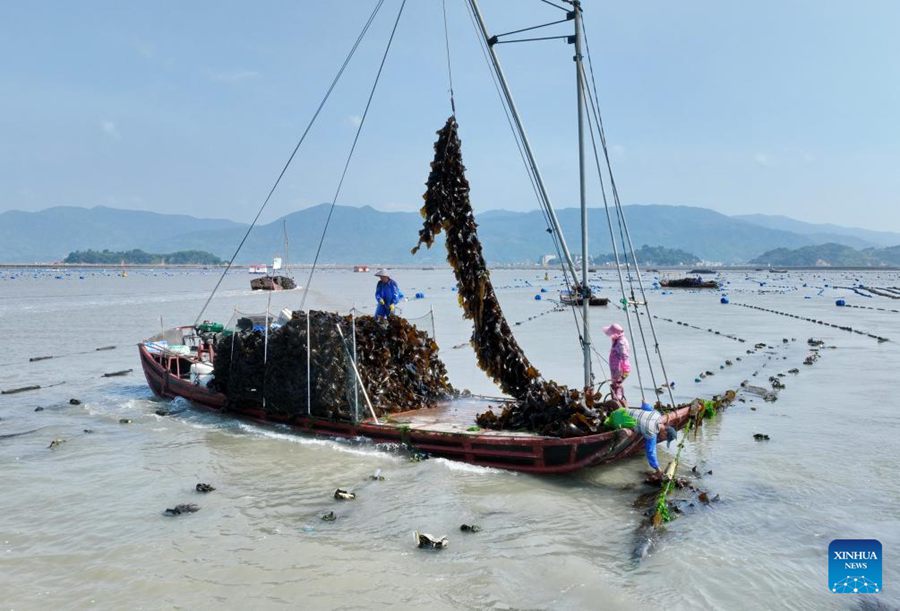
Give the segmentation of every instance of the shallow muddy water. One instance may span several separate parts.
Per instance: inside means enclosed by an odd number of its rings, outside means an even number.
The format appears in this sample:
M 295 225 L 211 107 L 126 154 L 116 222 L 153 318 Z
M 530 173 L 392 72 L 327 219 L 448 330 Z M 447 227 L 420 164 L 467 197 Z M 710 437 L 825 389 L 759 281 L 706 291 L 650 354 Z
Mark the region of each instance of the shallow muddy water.
M 697 483 L 722 499 L 671 522 L 640 563 L 632 559 L 643 517 L 633 502 L 643 492 L 644 457 L 563 477 L 534 477 L 433 459 L 416 462 L 394 447 L 307 437 L 202 412 L 183 401 L 163 402 L 149 393 L 140 370 L 135 344 L 161 327 L 192 322 L 216 279 L 211 271 L 132 271 L 127 278 L 96 272 L 41 272 L 0 270 L 0 389 L 37 385 L 50 387 L 0 398 L 0 608 L 208 608 L 222 606 L 330 608 L 410 607 L 565 608 L 862 608 L 863 599 L 827 591 L 827 547 L 834 538 L 879 538 L 884 548 L 884 592 L 865 599 L 898 605 L 900 525 L 900 417 L 896 386 L 900 381 L 900 312 L 900 300 L 864 296 L 832 286 L 900 286 L 900 274 L 888 272 L 730 272 L 724 275 L 729 305 L 720 304 L 720 291 L 649 292 L 657 332 L 677 401 L 717 394 L 744 381 L 769 388 L 768 377 L 794 368 L 774 404 L 747 394 L 686 443 L 683 464 L 713 471 Z M 545 376 L 570 385 L 581 381 L 581 355 L 571 311 L 552 312 L 559 280 L 538 271 L 500 270 L 492 274 L 502 305 L 526 353 Z M 397 270 L 396 277 L 406 295 L 426 294 L 403 304 L 403 314 L 412 319 L 434 311 L 436 337 L 454 386 L 496 396 L 467 343 L 471 327 L 461 316 L 449 270 Z M 312 308 L 373 310 L 374 277 L 327 269 L 316 275 L 308 302 Z M 205 318 L 226 321 L 234 311 L 263 312 L 268 296 L 249 292 L 249 276 L 243 271 L 230 274 Z M 605 357 L 609 343 L 598 327 L 625 320 L 620 309 L 593 308 L 597 352 Z M 449 536 L 449 548 L 431 553 L 414 547 L 413 530 Z M 795 314 L 888 337 L 889 342 L 741 305 Z M 299 305 L 299 291 L 271 294 L 272 311 Z M 808 337 L 826 341 L 818 362 L 804 366 Z M 172 518 L 161 512 L 180 503 L 197 503 L 200 511 Z M 595 283 L 617 300 L 613 273 L 600 272 Z M 355 490 L 358 499 L 342 503 L 331 499 L 335 487 Z M 638 378 L 632 373 L 626 391 L 632 403 L 641 400 Z M 194 492 L 196 482 L 209 482 L 218 489 L 204 496 Z M 104 379 L 101 374 L 130 368 L 131 375 Z M 462 523 L 481 525 L 479 533 L 460 533 Z M 875 309 L 835 307 L 840 296 L 849 304 Z M 644 379 L 645 395 L 654 397 L 652 380 Z M 319 520 L 329 510 L 338 515 L 334 523 Z M 768 442 L 754 441 L 755 432 L 770 435 Z M 661 462 L 673 455 L 660 445 Z M 384 481 L 368 478 L 380 468 Z M 747 354 L 760 341 L 768 347 Z

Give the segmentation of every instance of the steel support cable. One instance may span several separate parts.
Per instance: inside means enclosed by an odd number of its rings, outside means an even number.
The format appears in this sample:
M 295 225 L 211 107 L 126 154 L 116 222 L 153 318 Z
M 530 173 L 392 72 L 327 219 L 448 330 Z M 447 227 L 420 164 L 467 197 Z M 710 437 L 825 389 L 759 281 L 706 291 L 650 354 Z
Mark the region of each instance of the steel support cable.
M 626 240 L 623 228 L 623 214 L 620 207 L 616 207 L 617 224 L 620 235 L 632 306 L 640 335 L 649 372 L 654 389 L 658 388 L 650 351 L 648 347 L 644 330 L 634 292 L 634 283 L 631 273 L 631 267 L 629 263 L 629 251 L 634 264 L 636 267 L 636 257 L 632 246 L 629 250 L 627 245 L 631 243 Z M 597 171 L 605 197 L 605 187 L 593 130 L 594 123 L 589 114 L 588 118 L 591 129 L 591 139 Z M 585 85 L 585 91 L 591 110 L 594 114 L 594 121 L 598 120 L 599 114 L 595 98 L 591 96 L 590 90 Z M 624 294 L 623 286 L 623 296 L 624 300 L 623 309 L 627 310 L 629 304 L 628 295 Z M 587 82 L 586 76 L 582 67 L 583 83 Z
M 615 204 L 621 211 L 621 205 L 611 166 L 606 143 L 605 131 L 602 120 L 602 116 L 599 111 L 599 101 L 587 34 L 585 30 L 584 34 L 586 50 L 594 96 L 597 101 L 594 109 L 597 116 L 597 123 L 611 184 Z M 640 270 L 635 259 L 635 269 L 642 300 L 647 317 L 661 369 L 670 398 L 672 408 L 676 405 L 669 377 L 665 368 L 665 364 L 646 294 Z M 633 246 L 627 224 L 622 213 L 622 218 L 625 231 L 632 253 L 634 252 Z
M 559 238 L 553 230 L 547 209 L 550 205 L 539 189 L 535 170 L 526 156 L 519 131 L 515 128 L 509 107 L 509 102 L 503 92 L 493 64 L 490 59 L 487 44 L 480 32 L 475 16 L 470 5 L 466 3 L 471 21 L 491 78 L 500 99 L 502 108 L 506 116 L 508 124 L 512 133 L 536 197 L 547 225 L 547 230 L 550 234 L 556 251 L 560 261 L 560 265 L 568 289 L 570 288 Z
M 631 317 L 627 305 L 627 298 L 615 234 L 613 228 L 605 185 L 599 163 L 599 156 L 597 152 L 590 113 L 587 113 L 591 136 L 591 140 L 600 183 L 602 197 L 608 225 L 613 252 L 616 263 L 616 268 L 621 292 L 626 304 L 623 304 L 623 309 L 626 315 L 626 322 L 628 329 L 628 333 L 631 340 L 632 346 L 636 346 L 634 331 L 631 322 Z M 644 388 L 641 371 L 640 360 L 635 357 L 635 369 L 638 379 L 642 400 L 645 401 Z
M 566 244 L 562 230 L 552 206 L 536 161 L 533 154 L 515 104 L 498 59 L 492 48 L 487 45 L 489 36 L 477 5 L 477 0 L 468 0 L 467 4 L 474 24 L 476 20 L 475 29 L 481 33 L 484 45 L 488 47 L 492 69 L 496 74 L 497 80 L 501 86 L 503 95 L 509 107 L 515 123 L 516 129 L 520 132 L 522 144 L 528 155 L 528 162 L 534 175 L 536 182 L 540 188 L 542 205 L 545 206 L 548 218 L 552 220 L 553 228 L 559 232 L 558 240 L 565 257 L 564 263 L 572 275 L 573 282 L 577 285 L 578 279 L 573 260 Z
M 238 246 L 218 280 L 194 322 L 195 327 L 199 322 L 227 274 L 230 270 L 236 258 L 275 191 L 325 105 L 331 94 L 366 34 L 385 0 L 378 1 L 335 76 L 279 174 Z
M 625 290 L 624 281 L 621 268 L 621 261 L 619 257 L 615 234 L 613 229 L 606 189 L 602 173 L 599 166 L 599 158 L 596 150 L 596 146 L 593 133 L 593 129 L 591 129 L 592 144 L 594 151 L 603 202 L 607 220 L 614 257 L 616 261 L 616 268 L 621 292 L 623 299 L 626 303 L 623 307 L 625 313 L 629 336 L 634 347 L 636 345 L 633 328 L 631 323 L 630 314 L 627 307 L 627 297 Z M 640 359 L 635 359 L 635 367 L 641 391 L 642 400 L 645 400 L 644 389 L 640 367 Z M 587 114 L 590 122 L 590 113 Z M 585 83 L 585 78 L 581 80 Z M 623 243 L 623 251 L 625 246 Z
M 484 38 L 480 33 L 478 25 L 470 5 L 466 3 L 469 15 L 486 64 L 499 98 L 509 126 L 527 174 L 531 184 L 552 240 L 560 265 L 567 291 L 572 292 L 572 286 L 569 282 L 568 272 L 565 267 L 566 263 L 558 237 L 552 228 L 547 209 L 548 204 L 539 190 L 533 168 L 527 158 L 522 144 L 520 140 L 521 136 L 515 127 L 508 106 L 508 102 L 501 88 L 493 65 L 489 57 Z M 580 330 L 578 316 L 575 308 L 571 308 L 580 344 L 583 344 L 583 337 Z
M 626 313 L 626 318 L 629 324 L 629 330 L 633 345 L 636 345 L 628 311 L 629 300 L 626 294 L 619 261 L 614 232 L 610 215 L 599 157 L 596 145 L 596 140 L 593 130 L 594 123 L 589 112 L 588 120 L 591 131 L 591 140 L 595 163 L 601 186 L 611 238 L 619 272 L 620 286 L 623 296 L 623 309 Z M 628 253 L 625 237 L 622 231 L 621 216 L 617 208 L 617 224 L 619 228 L 631 296 L 631 302 L 634 308 L 634 314 L 648 366 L 648 370 L 654 390 L 658 388 L 651 356 L 639 311 L 634 296 L 634 288 L 628 261 Z M 635 355 L 635 363 L 641 389 L 642 400 L 646 399 L 644 394 L 642 378 L 640 371 L 640 359 Z M 591 110 L 596 113 L 596 107 L 590 95 L 590 91 L 585 87 Z M 632 260 L 635 260 L 634 253 L 632 248 Z
M 446 4 L 446 0 L 442 0 L 443 23 L 445 36 L 445 45 L 447 66 L 449 86 L 450 100 L 452 113 L 455 117 L 456 112 L 453 85 L 450 48 Z
M 500 37 L 507 36 L 524 32 L 528 31 L 532 31 L 538 29 L 555 25 L 569 21 L 570 20 L 568 17 L 563 19 L 542 24 L 519 29 L 504 33 L 500 34 L 496 34 L 491 38 L 495 39 L 499 39 Z
M 561 10 L 568 12 L 568 8 L 560 6 L 554 3 L 549 0 L 539 0 L 542 2 L 548 5 L 558 9 Z
M 306 285 L 301 299 L 300 310 L 303 311 L 311 282 L 314 275 L 324 242 L 336 204 L 349 169 L 350 164 L 363 128 L 393 41 L 407 0 L 402 0 L 383 54 L 359 124 L 356 131 L 352 144 L 347 156 L 342 173 L 333 197 L 317 248 L 313 263 L 308 276 Z

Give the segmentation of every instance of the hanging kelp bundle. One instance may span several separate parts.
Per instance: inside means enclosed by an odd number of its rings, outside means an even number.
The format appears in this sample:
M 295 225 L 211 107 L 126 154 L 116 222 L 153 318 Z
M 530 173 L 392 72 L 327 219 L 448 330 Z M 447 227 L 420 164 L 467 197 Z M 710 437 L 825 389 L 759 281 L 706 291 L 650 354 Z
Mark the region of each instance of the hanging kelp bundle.
M 421 214 L 425 221 L 413 254 L 424 244 L 430 247 L 441 230 L 446 234 L 447 258 L 456 275 L 459 300 L 465 317 L 473 321 L 472 345 L 476 353 L 479 365 L 504 392 L 517 400 L 507 405 L 497 414 L 490 410 L 478 416 L 477 421 L 482 428 L 527 430 L 549 435 L 568 436 L 588 434 L 600 431 L 609 406 L 594 405 L 594 397 L 541 378 L 537 370 L 529 361 L 516 341 L 499 305 L 482 252 L 469 196 L 469 186 L 462 161 L 458 127 L 454 117 L 450 117 L 439 132 Z
M 446 233 L 447 258 L 456 275 L 459 301 L 465 317 L 473 321 L 472 345 L 476 353 L 479 365 L 504 392 L 518 399 L 523 399 L 539 379 L 539 372 L 528 360 L 513 336 L 511 329 L 504 317 L 493 288 L 477 234 L 474 215 L 469 199 L 469 186 L 461 156 L 461 144 L 457 133 L 458 124 L 452 115 L 438 134 L 438 139 L 434 146 L 435 151 L 421 213 L 424 219 L 424 225 L 419 234 L 419 244 L 411 250 L 415 254 L 422 244 L 430 247 L 441 230 Z
M 270 417 L 284 420 L 308 414 L 340 421 L 349 421 L 368 413 L 351 364 L 353 349 L 354 323 L 352 317 L 330 312 L 311 311 L 308 322 L 306 312 L 295 312 L 286 324 L 269 332 L 267 341 L 262 331 L 247 330 L 221 339 L 216 348 L 213 387 L 227 395 L 230 405 L 252 402 L 265 410 Z M 376 415 L 428 407 L 454 394 L 443 363 L 438 357 L 438 345 L 425 333 L 401 317 L 391 317 L 387 323 L 376 321 L 371 315 L 355 319 L 356 357 L 359 373 Z M 344 338 L 337 332 L 340 324 Z M 309 359 L 307 379 L 307 351 Z

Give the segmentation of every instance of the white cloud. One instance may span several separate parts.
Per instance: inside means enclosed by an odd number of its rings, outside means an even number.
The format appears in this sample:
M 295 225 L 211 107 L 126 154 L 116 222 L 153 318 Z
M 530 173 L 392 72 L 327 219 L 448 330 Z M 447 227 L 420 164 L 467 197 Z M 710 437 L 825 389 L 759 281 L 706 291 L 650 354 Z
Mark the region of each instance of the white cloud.
M 771 159 L 767 154 L 759 152 L 755 154 L 753 159 L 756 164 L 765 167 L 771 167 Z
M 362 121 L 362 117 L 358 115 L 351 115 L 347 117 L 347 121 L 352 125 L 355 127 L 359 127 L 361 125 Z
M 103 133 L 112 138 L 117 140 L 121 139 L 121 135 L 115 122 L 111 120 L 103 120 L 100 124 L 100 128 Z
M 231 71 L 218 72 L 210 75 L 210 79 L 217 82 L 228 83 L 237 83 L 258 78 L 262 75 L 259 72 L 250 70 L 233 70 Z

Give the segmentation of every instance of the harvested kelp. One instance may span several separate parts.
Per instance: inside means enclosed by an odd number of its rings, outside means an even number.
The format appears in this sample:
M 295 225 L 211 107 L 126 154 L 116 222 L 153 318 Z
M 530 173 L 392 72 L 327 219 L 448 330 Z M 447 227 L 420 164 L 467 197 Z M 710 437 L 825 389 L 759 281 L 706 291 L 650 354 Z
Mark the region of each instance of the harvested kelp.
M 473 321 L 473 331 L 470 343 L 475 351 L 480 368 L 507 394 L 517 401 L 506 405 L 498 415 L 489 410 L 477 417 L 478 426 L 491 429 L 523 429 L 550 435 L 571 436 L 597 433 L 608 412 L 594 405 L 594 397 L 590 390 L 585 393 L 543 379 L 528 359 L 514 337 L 497 299 L 484 258 L 469 197 L 469 186 L 462 161 L 458 126 L 454 117 L 450 117 L 440 131 L 434 147 L 435 153 L 421 211 L 424 221 L 414 253 L 423 245 L 430 247 L 442 230 L 446 235 L 447 259 L 455 273 L 459 301 L 465 317 Z
M 511 329 L 504 316 L 493 288 L 477 234 L 477 226 L 469 199 L 469 187 L 461 155 L 461 144 L 457 131 L 459 126 L 452 115 L 440 131 L 434 147 L 435 155 L 424 196 L 425 203 L 420 212 L 424 219 L 424 225 L 419 234 L 419 243 L 411 250 L 414 255 L 423 244 L 430 247 L 441 230 L 446 233 L 447 259 L 454 271 L 457 280 L 458 298 L 465 317 L 473 321 L 473 333 L 470 342 L 477 355 L 479 365 L 498 385 L 508 395 L 522 400 L 540 377 L 539 372 L 528 360 L 513 336 Z
M 353 319 L 332 312 L 312 311 L 308 313 L 297 311 L 287 323 L 265 336 L 261 331 L 248 330 L 220 339 L 216 349 L 212 387 L 226 394 L 232 404 L 255 402 L 275 419 L 287 420 L 295 416 L 308 414 L 340 421 L 349 421 L 368 413 L 352 365 L 353 337 L 356 341 L 356 361 L 358 372 L 376 415 L 428 407 L 453 395 L 454 391 L 447 378 L 446 368 L 438 356 L 438 346 L 428 335 L 401 317 L 392 317 L 386 321 L 378 321 L 369 315 L 360 317 Z M 336 331 L 340 324 L 344 338 Z

